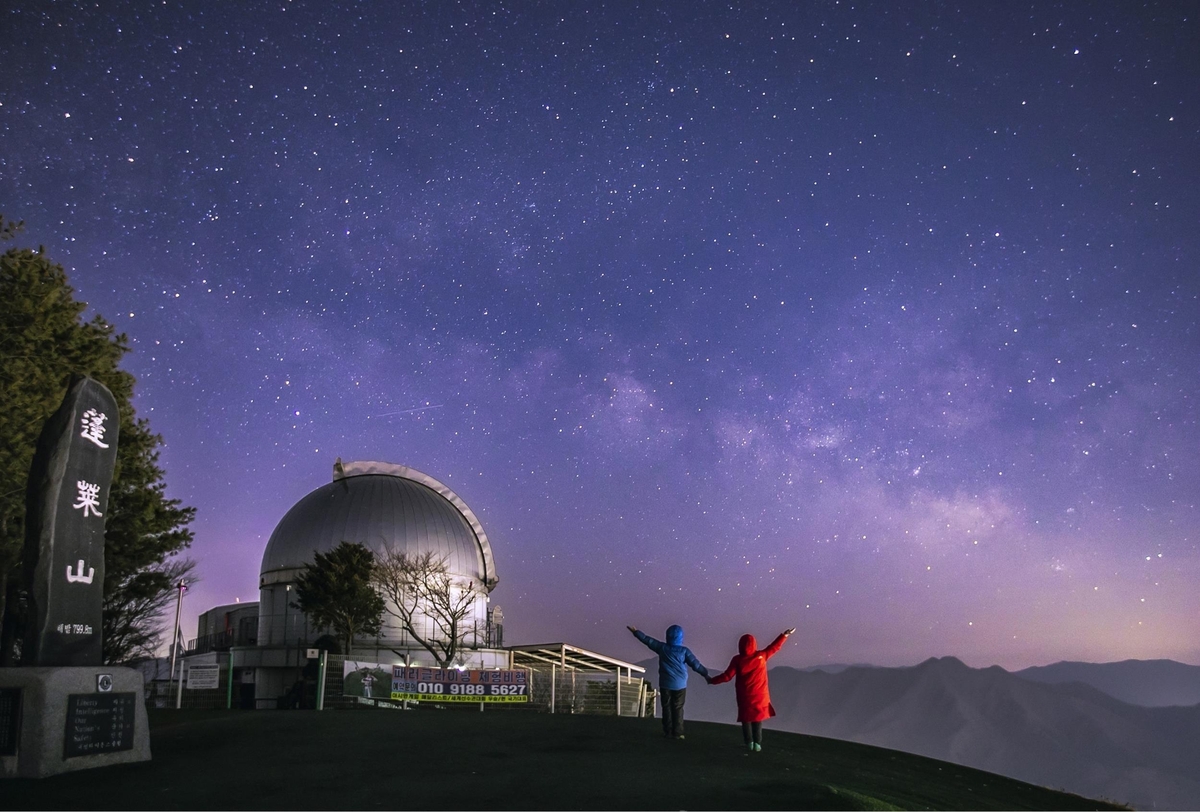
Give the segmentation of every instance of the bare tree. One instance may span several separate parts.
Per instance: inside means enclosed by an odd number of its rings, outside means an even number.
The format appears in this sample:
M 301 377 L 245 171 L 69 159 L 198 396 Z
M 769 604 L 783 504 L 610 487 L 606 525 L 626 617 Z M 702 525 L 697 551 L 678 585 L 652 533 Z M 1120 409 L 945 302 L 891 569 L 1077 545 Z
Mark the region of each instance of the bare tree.
M 429 652 L 443 668 L 450 667 L 464 645 L 467 634 L 475 629 L 465 621 L 472 613 L 477 598 L 482 594 L 479 586 L 473 579 L 454 575 L 449 569 L 446 557 L 432 552 L 413 554 L 390 551 L 377 557 L 372 577 L 373 584 L 386 601 L 385 610 L 397 619 L 406 633 Z M 432 630 L 420 621 L 426 617 L 432 625 Z
M 177 643 L 179 629 L 168 629 L 168 611 L 176 596 L 175 585 L 186 578 L 190 587 L 199 580 L 192 574 L 194 562 L 187 559 L 173 559 L 153 565 L 140 572 L 123 574 L 111 584 L 106 576 L 102 621 L 104 663 L 126 663 L 145 657 L 152 657 L 163 641 L 164 633 L 169 631 L 172 647 Z

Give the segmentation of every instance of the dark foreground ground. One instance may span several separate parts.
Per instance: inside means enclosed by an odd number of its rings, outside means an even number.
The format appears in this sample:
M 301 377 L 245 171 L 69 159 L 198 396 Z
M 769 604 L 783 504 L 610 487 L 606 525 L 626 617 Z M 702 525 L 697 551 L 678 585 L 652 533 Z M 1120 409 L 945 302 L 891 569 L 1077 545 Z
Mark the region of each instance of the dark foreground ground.
M 927 809 L 1110 809 L 1115 807 L 971 769 L 878 748 L 767 730 L 762 753 L 748 754 L 742 748 L 738 727 L 690 722 L 685 742 L 663 739 L 656 719 L 550 715 L 514 710 L 479 711 L 422 709 L 409 711 L 157 711 L 151 713 L 152 762 L 70 773 L 40 781 L 21 779 L 0 783 L 0 809 Z

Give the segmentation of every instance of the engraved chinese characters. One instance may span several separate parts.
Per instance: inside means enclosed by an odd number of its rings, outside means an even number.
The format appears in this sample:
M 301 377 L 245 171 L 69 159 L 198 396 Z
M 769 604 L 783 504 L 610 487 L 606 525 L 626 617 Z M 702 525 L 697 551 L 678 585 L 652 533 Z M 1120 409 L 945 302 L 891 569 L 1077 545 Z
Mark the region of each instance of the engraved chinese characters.
M 111 393 L 99 382 L 79 375 L 72 376 L 64 402 L 44 426 L 32 464 L 27 495 L 27 526 L 24 559 L 30 605 L 21 661 L 30 666 L 85 666 L 101 664 L 101 615 L 104 573 L 104 522 L 115 462 L 120 419 L 117 405 Z
M 110 448 L 103 441 L 105 431 L 104 424 L 108 418 L 106 414 L 89 408 L 82 417 L 83 429 L 80 436 L 92 442 L 100 448 L 105 449 Z

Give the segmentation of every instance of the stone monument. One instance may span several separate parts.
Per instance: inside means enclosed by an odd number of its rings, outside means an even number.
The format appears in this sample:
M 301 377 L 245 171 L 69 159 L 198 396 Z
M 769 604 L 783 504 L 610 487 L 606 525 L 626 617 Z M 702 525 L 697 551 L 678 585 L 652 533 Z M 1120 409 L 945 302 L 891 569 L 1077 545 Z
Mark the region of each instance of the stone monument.
M 101 630 L 104 570 L 104 524 L 115 463 L 119 428 L 119 409 L 109 389 L 91 378 L 73 374 L 64 401 L 43 427 L 31 467 L 26 504 L 25 583 L 29 600 L 20 667 L 0 669 L 0 777 L 42 777 L 68 771 L 150 759 L 149 739 L 142 674 L 130 669 L 102 665 Z

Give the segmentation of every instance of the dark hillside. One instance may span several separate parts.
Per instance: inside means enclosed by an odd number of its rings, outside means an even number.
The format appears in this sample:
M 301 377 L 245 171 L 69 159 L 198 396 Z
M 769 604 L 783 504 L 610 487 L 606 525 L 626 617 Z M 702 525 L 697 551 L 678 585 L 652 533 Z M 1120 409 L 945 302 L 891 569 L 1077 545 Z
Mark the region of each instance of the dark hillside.
M 835 674 L 779 668 L 770 670 L 772 700 L 779 714 L 767 727 L 873 744 L 984 769 L 1041 785 L 1059 787 L 1090 796 L 1112 798 L 1141 807 L 1199 808 L 1200 792 L 1200 708 L 1147 708 L 1127 704 L 1083 683 L 1044 684 L 1022 679 L 999 668 L 973 669 L 950 657 L 930 660 L 910 668 L 850 668 Z M 693 718 L 733 721 L 733 691 L 701 685 L 689 692 L 688 706 Z
M 410 711 L 157 712 L 152 718 L 153 762 L 69 774 L 39 781 L 17 779 L 4 782 L 3 808 L 21 809 L 997 809 L 1083 809 L 1112 808 L 1093 801 L 955 765 L 867 746 L 792 734 L 772 733 L 762 754 L 743 751 L 738 731 L 722 725 L 690 723 L 686 741 L 664 740 L 655 719 L 552 715 L 510 710 L 486 712 L 424 709 Z

